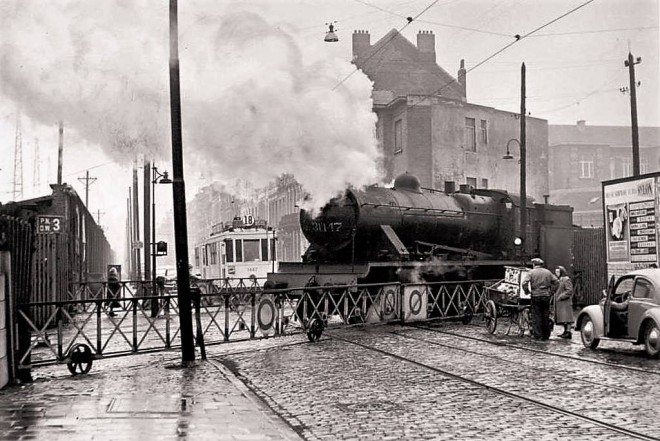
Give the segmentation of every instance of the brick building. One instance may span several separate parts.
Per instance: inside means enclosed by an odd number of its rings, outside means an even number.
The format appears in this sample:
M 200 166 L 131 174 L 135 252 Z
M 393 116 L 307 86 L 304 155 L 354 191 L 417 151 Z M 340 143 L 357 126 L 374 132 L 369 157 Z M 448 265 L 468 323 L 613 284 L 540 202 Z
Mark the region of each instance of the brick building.
M 574 125 L 552 125 L 548 126 L 549 146 L 549 170 L 550 201 L 554 204 L 566 204 L 574 207 L 574 224 L 587 227 L 602 227 L 604 222 L 601 195 L 601 181 L 625 177 L 633 175 L 631 127 L 619 126 L 588 126 L 585 121 L 579 121 Z M 660 171 L 660 127 L 639 127 L 640 158 L 640 174 Z

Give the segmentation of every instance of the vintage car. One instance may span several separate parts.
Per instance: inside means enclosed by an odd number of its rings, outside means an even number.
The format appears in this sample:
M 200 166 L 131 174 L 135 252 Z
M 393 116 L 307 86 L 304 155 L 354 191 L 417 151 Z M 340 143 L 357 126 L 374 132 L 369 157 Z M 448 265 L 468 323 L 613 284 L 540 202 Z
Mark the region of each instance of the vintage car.
M 581 339 L 584 346 L 593 349 L 597 347 L 601 339 L 606 340 L 626 341 L 635 344 L 643 344 L 648 355 L 656 358 L 660 353 L 660 269 L 643 269 L 630 272 L 616 279 L 612 275 L 607 290 L 603 291 L 604 297 L 598 305 L 587 306 L 580 311 L 576 323 L 576 330 L 580 331 Z

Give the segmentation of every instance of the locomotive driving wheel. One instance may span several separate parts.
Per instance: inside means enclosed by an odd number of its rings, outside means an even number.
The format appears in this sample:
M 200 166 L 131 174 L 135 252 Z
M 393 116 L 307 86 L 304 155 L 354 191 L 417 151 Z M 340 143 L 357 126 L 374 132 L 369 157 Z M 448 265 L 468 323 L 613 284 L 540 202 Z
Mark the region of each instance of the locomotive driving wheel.
M 78 344 L 73 346 L 69 352 L 67 366 L 72 375 L 85 374 L 89 372 L 92 366 L 93 360 L 93 355 L 90 347 L 85 344 Z
M 485 305 L 484 314 L 484 320 L 489 333 L 494 334 L 496 330 L 497 326 L 497 308 L 493 300 L 489 300 Z

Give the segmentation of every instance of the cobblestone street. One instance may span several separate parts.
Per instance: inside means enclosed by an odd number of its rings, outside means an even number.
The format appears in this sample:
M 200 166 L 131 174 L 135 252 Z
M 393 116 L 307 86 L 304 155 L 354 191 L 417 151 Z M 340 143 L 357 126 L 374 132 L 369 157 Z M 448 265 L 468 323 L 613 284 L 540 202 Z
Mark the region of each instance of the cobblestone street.
M 571 342 L 554 337 L 545 343 L 503 334 L 490 335 L 479 322 L 467 326 L 451 323 L 410 326 L 391 325 L 329 329 L 318 343 L 309 343 L 303 334 L 207 347 L 209 358 L 192 369 L 173 368 L 179 361 L 179 353 L 174 351 L 97 360 L 88 375 L 71 377 L 63 364 L 34 370 L 35 383 L 10 387 L 0 392 L 0 427 L 3 439 L 243 439 L 253 440 L 446 439 L 599 439 L 659 439 L 660 425 L 655 417 L 659 409 L 658 364 L 644 356 L 640 349 L 604 342 L 598 351 L 584 350 L 576 332 Z
M 627 439 L 608 424 L 634 432 L 647 439 L 660 438 L 660 426 L 655 417 L 658 407 L 653 397 L 659 396 L 657 363 L 625 347 L 604 344 L 605 349 L 595 352 L 584 350 L 576 333 L 572 342 L 556 338 L 546 342 L 534 342 L 526 338 L 490 335 L 480 326 L 442 325 L 434 330 L 387 326 L 364 329 L 330 330 L 319 343 L 224 355 L 217 358 L 229 367 L 265 401 L 307 439 Z M 487 340 L 471 340 L 465 336 Z

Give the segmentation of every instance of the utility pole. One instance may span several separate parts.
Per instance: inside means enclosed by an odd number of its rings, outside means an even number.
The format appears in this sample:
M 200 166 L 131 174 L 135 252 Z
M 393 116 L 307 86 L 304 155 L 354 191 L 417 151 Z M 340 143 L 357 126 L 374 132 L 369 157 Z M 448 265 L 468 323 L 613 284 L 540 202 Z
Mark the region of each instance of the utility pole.
M 34 150 L 33 173 L 33 190 L 35 194 L 38 194 L 41 185 L 40 180 L 40 156 L 39 139 L 35 137 L 34 146 Z
M 84 182 L 85 186 L 85 207 L 89 210 L 88 200 L 89 192 L 89 186 L 97 180 L 97 178 L 95 177 L 90 177 L 89 174 L 89 170 L 86 171 L 86 175 L 83 179 L 83 177 L 79 177 L 78 179 L 80 182 Z
M 151 245 L 150 231 L 151 225 L 150 215 L 151 205 L 150 187 L 151 183 L 151 163 L 148 161 L 144 161 L 143 180 L 144 195 L 143 199 L 144 221 L 144 270 L 144 281 L 152 281 L 151 272 L 151 258 L 150 253 L 153 252 Z
M 23 170 L 22 147 L 21 118 L 20 112 L 17 116 L 15 139 L 14 160 L 13 190 L 13 200 L 23 200 Z
M 57 180 L 57 184 L 60 185 L 62 184 L 62 175 L 63 153 L 63 134 L 64 130 L 63 121 L 59 121 L 59 126 L 58 151 L 58 159 Z
M 140 249 L 137 247 L 140 240 L 140 230 L 139 211 L 138 188 L 138 180 L 137 167 L 134 165 L 133 172 L 133 197 L 132 201 L 133 205 L 133 240 L 136 247 L 133 250 L 135 257 L 135 274 L 136 280 L 141 280 L 142 275 L 141 268 L 141 262 Z
M 105 214 L 105 212 L 101 212 L 100 209 L 97 209 L 97 225 L 101 226 L 100 225 L 100 216 L 103 214 Z
M 638 133 L 637 108 L 636 91 L 635 70 L 634 66 L 642 61 L 641 57 L 634 58 L 631 52 L 629 52 L 627 60 L 624 61 L 624 65 L 629 69 L 630 84 L 629 89 L 631 104 L 632 143 L 633 176 L 640 176 L 639 140 Z M 625 87 L 620 90 L 625 93 Z
M 175 234 L 175 249 L 177 265 L 177 292 L 179 307 L 179 317 L 181 334 L 182 364 L 189 367 L 195 360 L 192 318 L 189 269 L 186 208 L 185 201 L 185 184 L 183 174 L 183 158 L 180 83 L 180 78 L 178 52 L 178 5 L 177 0 L 170 0 L 169 6 L 170 44 L 170 55 L 169 64 L 172 146 L 173 184 L 173 203 Z
M 520 216 L 520 229 L 521 231 L 523 258 L 526 250 L 527 242 L 526 225 L 527 227 L 526 194 L 526 67 L 524 61 L 521 66 L 521 97 L 520 120 L 520 162 L 520 205 L 521 209 Z

